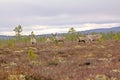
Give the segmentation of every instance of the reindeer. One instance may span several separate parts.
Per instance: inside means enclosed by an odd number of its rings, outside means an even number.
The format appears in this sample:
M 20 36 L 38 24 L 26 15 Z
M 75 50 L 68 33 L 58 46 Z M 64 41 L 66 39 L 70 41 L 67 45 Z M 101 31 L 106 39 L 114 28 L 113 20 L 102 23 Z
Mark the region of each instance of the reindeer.
M 92 41 L 97 41 L 103 36 L 100 34 L 95 34 L 91 35 L 86 35 L 87 39 L 91 42 Z
M 77 35 L 77 40 L 79 45 L 80 42 L 86 43 L 87 41 L 87 37 L 83 35 L 81 37 L 78 33 Z
M 80 43 L 81 42 L 86 43 L 86 37 L 78 37 L 78 42 Z
M 32 30 L 30 37 L 32 39 L 30 40 L 31 44 L 36 44 L 37 43 L 35 37 L 35 36 Z
M 97 41 L 103 36 L 100 34 L 95 34 L 93 35 L 89 35 L 81 36 L 83 37 L 78 36 L 78 40 L 79 44 L 81 42 L 87 43 L 88 42 Z
M 65 39 L 65 37 L 63 36 L 57 36 L 57 33 L 54 34 L 52 33 L 53 38 L 56 43 L 60 42 L 64 43 Z
M 49 44 L 50 42 L 51 44 L 51 41 L 49 37 L 47 37 L 45 43 Z

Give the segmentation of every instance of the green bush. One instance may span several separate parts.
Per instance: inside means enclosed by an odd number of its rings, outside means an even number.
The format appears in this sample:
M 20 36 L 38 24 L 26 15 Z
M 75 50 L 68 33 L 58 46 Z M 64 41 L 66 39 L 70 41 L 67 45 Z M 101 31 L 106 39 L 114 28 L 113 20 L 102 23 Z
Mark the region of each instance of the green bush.
M 114 33 L 113 40 L 118 41 L 119 39 L 119 37 L 116 33 L 115 35 Z
M 31 50 L 28 50 L 28 56 L 30 60 L 34 60 L 36 57 L 36 56 L 33 51 L 34 50 L 29 49 Z
M 104 40 L 104 38 L 102 36 L 99 40 L 99 42 L 103 42 Z

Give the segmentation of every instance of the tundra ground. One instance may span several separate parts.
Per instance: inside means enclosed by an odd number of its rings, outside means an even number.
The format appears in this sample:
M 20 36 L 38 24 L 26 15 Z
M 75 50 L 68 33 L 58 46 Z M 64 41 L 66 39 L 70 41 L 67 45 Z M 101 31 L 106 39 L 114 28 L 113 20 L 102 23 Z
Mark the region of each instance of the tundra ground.
M 30 45 L 18 44 L 13 47 L 9 47 L 0 48 L 0 80 L 120 80 L 120 41 L 116 41 L 118 42 L 107 40 L 109 41 L 99 42 L 94 42 L 86 44 L 82 43 L 78 44 L 73 42 L 68 42 L 55 44 L 48 44 L 40 43 L 36 45 Z M 31 55 L 29 55 L 29 50 L 32 50 Z

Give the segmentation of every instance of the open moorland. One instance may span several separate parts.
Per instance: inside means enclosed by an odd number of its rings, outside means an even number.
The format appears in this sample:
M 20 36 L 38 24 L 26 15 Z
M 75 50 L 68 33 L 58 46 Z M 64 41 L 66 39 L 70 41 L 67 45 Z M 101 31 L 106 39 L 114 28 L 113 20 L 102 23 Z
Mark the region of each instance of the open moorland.
M 79 45 L 75 42 L 68 42 L 56 44 L 52 44 L 38 43 L 37 45 L 21 44 L 17 44 L 13 47 L 6 46 L 0 48 L 0 80 L 120 80 L 120 41 L 117 41 L 107 40 L 103 42 L 95 42 L 89 43 L 83 44 L 85 43 L 80 43 Z

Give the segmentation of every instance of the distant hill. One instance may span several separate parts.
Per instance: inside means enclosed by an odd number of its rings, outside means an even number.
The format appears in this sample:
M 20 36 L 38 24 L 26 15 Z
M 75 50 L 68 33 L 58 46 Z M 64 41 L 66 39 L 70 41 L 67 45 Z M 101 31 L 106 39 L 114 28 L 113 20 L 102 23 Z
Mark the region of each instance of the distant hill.
M 103 32 L 103 33 L 112 32 L 110 31 L 115 32 L 119 32 L 120 30 L 120 25 L 119 27 L 107 28 L 103 28 L 95 29 L 83 31 L 80 32 L 86 33 L 90 33 L 94 32 L 98 33 Z
M 14 36 L 10 36 L 0 35 L 0 39 L 8 39 Z
M 79 32 L 86 33 L 90 33 L 94 32 L 98 33 L 103 32 L 103 33 L 112 32 L 110 31 L 115 32 L 120 32 L 120 25 L 119 27 L 107 28 L 102 28 L 89 30 L 83 31 L 77 31 Z M 0 39 L 8 39 L 14 36 L 10 36 L 0 35 Z M 51 34 L 44 34 L 42 35 L 35 35 L 38 37 L 42 37 L 43 36 L 48 37 L 46 36 L 51 36 Z M 65 34 L 67 33 L 60 33 L 57 35 Z

